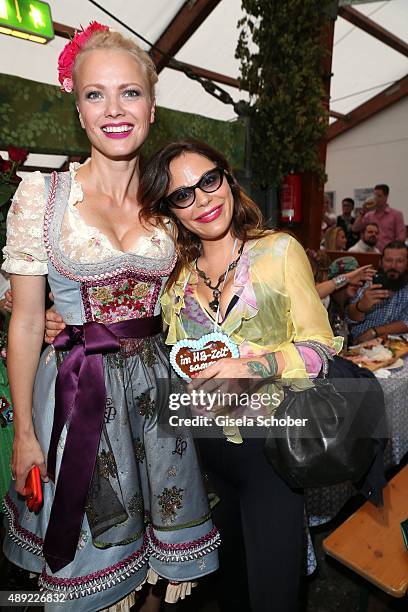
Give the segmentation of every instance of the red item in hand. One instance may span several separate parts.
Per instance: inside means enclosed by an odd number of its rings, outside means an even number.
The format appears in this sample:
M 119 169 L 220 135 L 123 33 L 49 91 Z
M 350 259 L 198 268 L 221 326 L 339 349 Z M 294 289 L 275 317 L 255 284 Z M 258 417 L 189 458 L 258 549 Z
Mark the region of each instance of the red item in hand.
M 41 480 L 40 471 L 38 466 L 34 466 L 30 471 L 27 477 L 25 485 L 27 492 L 27 497 L 26 501 L 28 509 L 35 512 L 38 512 L 41 506 L 43 501 L 42 490 L 42 485 Z

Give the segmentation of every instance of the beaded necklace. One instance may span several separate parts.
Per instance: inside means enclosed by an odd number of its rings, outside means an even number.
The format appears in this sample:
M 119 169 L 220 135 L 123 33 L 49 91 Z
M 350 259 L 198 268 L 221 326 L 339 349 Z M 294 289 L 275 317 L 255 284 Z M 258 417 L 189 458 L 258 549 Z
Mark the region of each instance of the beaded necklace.
M 197 259 L 195 262 L 195 267 L 199 277 L 203 279 L 205 285 L 211 289 L 213 293 L 213 300 L 209 304 L 210 309 L 214 312 L 217 312 L 219 308 L 219 303 L 222 291 L 220 288 L 221 283 L 223 283 L 228 273 L 236 267 L 240 259 L 242 253 L 243 247 L 243 243 L 239 249 L 237 258 L 232 262 L 229 265 L 226 271 L 220 275 L 217 282 L 214 286 L 211 284 L 211 280 L 198 266 Z

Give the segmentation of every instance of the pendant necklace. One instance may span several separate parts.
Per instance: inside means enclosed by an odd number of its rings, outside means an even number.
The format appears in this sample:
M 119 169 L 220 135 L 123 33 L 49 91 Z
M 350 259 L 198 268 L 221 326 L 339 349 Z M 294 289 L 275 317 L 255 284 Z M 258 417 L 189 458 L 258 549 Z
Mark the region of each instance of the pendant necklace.
M 220 359 L 225 358 L 239 358 L 239 350 L 237 345 L 221 328 L 219 323 L 220 307 L 219 299 L 224 287 L 229 272 L 237 266 L 239 260 L 243 249 L 243 245 L 241 245 L 237 259 L 231 262 L 224 274 L 220 276 L 216 285 L 212 288 L 210 279 L 196 265 L 197 273 L 203 278 L 206 285 L 213 291 L 214 299 L 209 305 L 215 312 L 213 332 L 202 335 L 199 339 L 186 338 L 178 340 L 174 345 L 170 353 L 170 362 L 176 373 L 189 383 L 194 375 Z M 185 293 L 189 281 L 190 273 L 185 280 L 183 293 Z M 235 239 L 231 255 L 231 260 L 236 247 L 237 239 Z
M 219 308 L 219 303 L 222 290 L 220 286 L 225 280 L 228 273 L 236 267 L 240 259 L 242 253 L 243 247 L 243 242 L 238 252 L 237 258 L 229 264 L 227 269 L 224 273 L 219 276 L 217 283 L 213 286 L 211 283 L 211 279 L 199 268 L 196 259 L 195 266 L 196 270 L 200 278 L 202 278 L 206 286 L 212 290 L 214 300 L 208 303 L 210 308 L 213 312 L 217 312 Z M 235 250 L 237 239 L 235 239 L 233 250 Z

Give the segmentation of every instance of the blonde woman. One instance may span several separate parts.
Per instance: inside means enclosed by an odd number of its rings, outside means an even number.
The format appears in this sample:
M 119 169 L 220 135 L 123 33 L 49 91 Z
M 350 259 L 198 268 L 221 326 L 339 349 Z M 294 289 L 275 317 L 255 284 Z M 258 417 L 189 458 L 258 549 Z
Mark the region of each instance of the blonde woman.
M 345 251 L 347 243 L 347 238 L 343 228 L 341 227 L 332 227 L 325 232 L 324 237 L 324 247 L 326 250 L 341 251 Z
M 95 22 L 69 42 L 59 59 L 59 78 L 65 92 L 74 92 L 80 121 L 91 143 L 90 162 L 48 179 L 36 172 L 21 183 L 10 210 L 4 269 L 11 274 L 13 309 L 9 334 L 8 366 L 14 409 L 15 434 L 12 463 L 15 482 L 6 498 L 7 534 L 3 551 L 13 563 L 40 575 L 40 584 L 49 594 L 46 610 L 62 609 L 66 611 L 90 612 L 107 608 L 128 595 L 147 579 L 154 582 L 158 575 L 183 585 L 169 584 L 168 600 L 188 592 L 188 582 L 217 568 L 218 533 L 209 519 L 209 510 L 194 447 L 185 430 L 178 430 L 172 438 L 158 439 L 157 422 L 168 401 L 170 369 L 162 335 L 159 298 L 175 262 L 174 244 L 167 232 L 151 223 L 139 223 L 139 150 L 147 136 L 155 113 L 154 85 L 158 77 L 149 56 L 131 41 Z M 44 293 L 47 274 L 57 308 L 67 324 L 55 343 L 40 357 L 44 328 Z M 25 504 L 27 474 L 36 465 L 43 478 L 44 506 L 35 514 Z M 127 609 L 134 603 L 131 596 L 120 608 Z

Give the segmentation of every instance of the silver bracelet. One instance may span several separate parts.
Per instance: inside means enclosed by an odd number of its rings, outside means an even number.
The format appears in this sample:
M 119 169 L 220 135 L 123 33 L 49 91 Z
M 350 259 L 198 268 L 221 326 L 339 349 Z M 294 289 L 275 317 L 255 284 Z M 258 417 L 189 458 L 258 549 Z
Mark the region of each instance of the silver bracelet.
M 339 289 L 343 287 L 348 284 L 348 280 L 346 276 L 344 274 L 340 274 L 332 279 L 334 283 L 335 287 L 335 289 Z
M 329 361 L 333 361 L 333 355 L 330 351 L 329 347 L 317 341 L 307 341 L 303 341 L 295 342 L 295 346 L 301 346 L 313 349 L 317 354 L 320 358 L 322 362 L 322 369 L 323 377 L 327 376 L 329 368 Z

